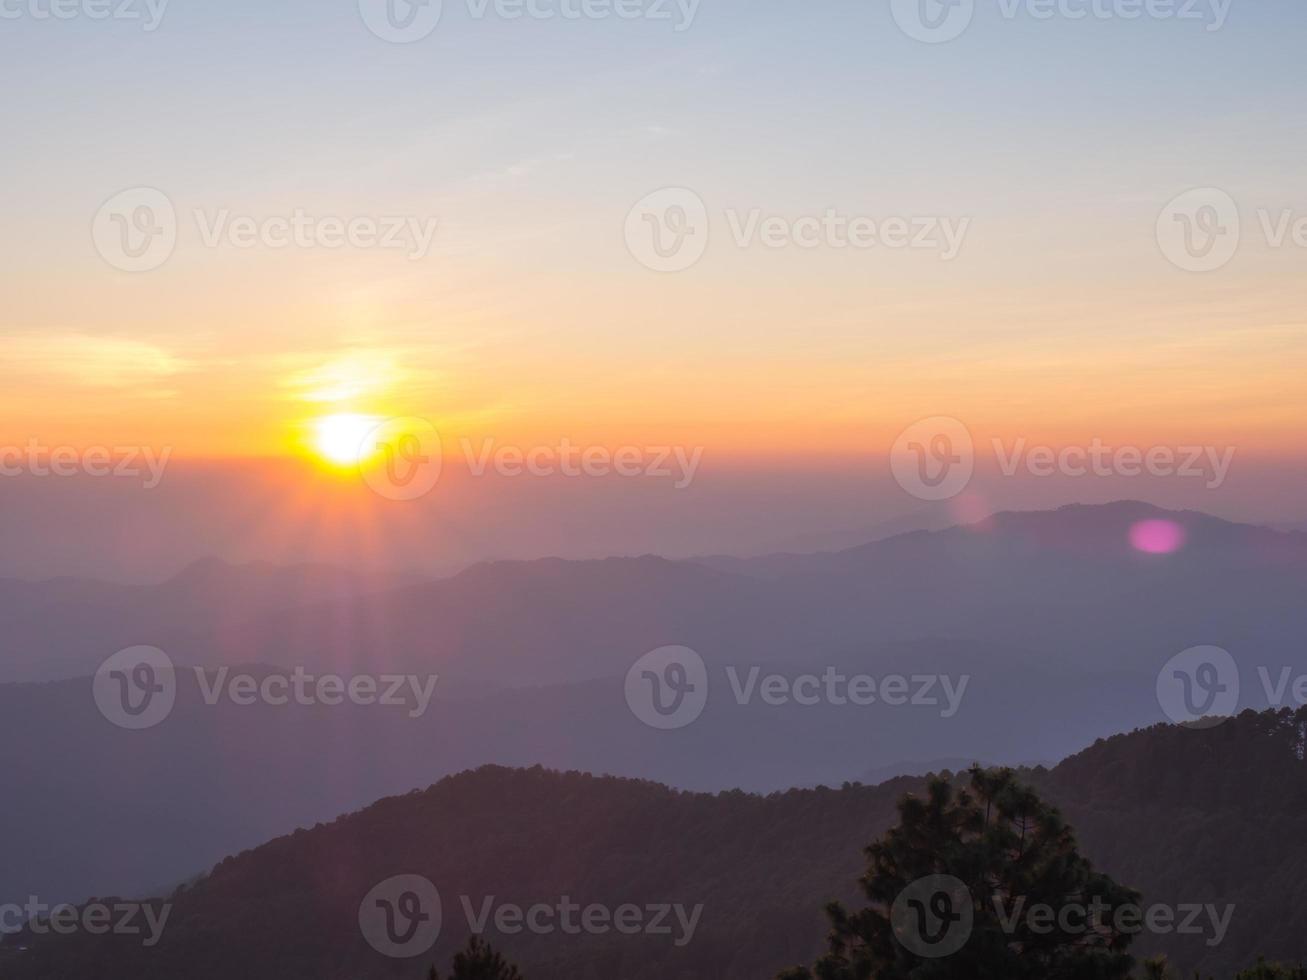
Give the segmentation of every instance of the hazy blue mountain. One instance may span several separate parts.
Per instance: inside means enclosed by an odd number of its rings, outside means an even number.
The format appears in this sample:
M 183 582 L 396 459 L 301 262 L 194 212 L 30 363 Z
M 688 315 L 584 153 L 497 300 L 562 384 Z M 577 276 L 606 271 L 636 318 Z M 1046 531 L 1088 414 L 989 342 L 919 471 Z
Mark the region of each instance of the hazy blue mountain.
M 104 658 L 118 649 L 141 644 L 158 645 L 159 638 L 183 632 L 214 635 L 235 624 L 274 610 L 283 611 L 308 603 L 356 597 L 390 589 L 417 580 L 413 575 L 358 572 L 322 565 L 279 566 L 263 562 L 236 565 L 212 558 L 193 563 L 158 585 L 125 585 L 86 579 L 60 578 L 37 582 L 0 579 L 0 682 L 62 679 L 92 673 Z
M 912 760 L 973 758 L 1000 763 L 1063 758 L 1102 736 L 1164 719 L 1154 693 L 1158 670 L 1179 650 L 1204 643 L 1225 646 L 1244 670 L 1243 707 L 1266 706 L 1255 668 L 1307 670 L 1307 537 L 1124 503 L 997 516 L 977 527 L 917 532 L 830 554 L 798 557 L 792 570 L 760 577 L 652 557 L 488 564 L 440 581 L 399 584 L 319 570 L 203 564 L 164 586 L 123 588 L 75 581 L 9 586 L 5 637 L 30 671 L 45 668 L 42 650 L 84 675 L 120 647 L 142 643 L 162 647 L 182 669 L 181 697 L 168 721 L 143 733 L 116 729 L 96 710 L 87 676 L 62 683 L 0 686 L 0 767 L 9 803 L 0 813 L 3 839 L 26 841 L 0 873 L 0 898 L 34 891 L 64 900 L 111 888 L 139 890 L 182 879 L 228 852 L 463 769 L 489 763 L 556 767 L 647 778 L 685 789 L 766 791 L 864 777 L 870 771 L 911 771 Z M 433 706 L 418 719 L 395 707 L 204 704 L 190 668 L 256 664 L 259 670 L 439 674 Z M 642 653 L 669 644 L 686 644 L 701 653 L 708 671 L 708 701 L 701 717 L 678 731 L 657 731 L 639 721 L 627 704 L 623 679 Z M 767 704 L 758 692 L 768 674 L 793 680 L 827 673 L 947 677 L 968 683 L 951 714 L 938 705 Z M 1130 525 L 1141 519 L 1170 519 L 1185 526 L 1189 544 L 1173 555 L 1140 555 L 1127 543 Z M 101 838 L 72 832 L 90 807 L 113 832 Z M 33 611 L 13 616 L 26 595 Z

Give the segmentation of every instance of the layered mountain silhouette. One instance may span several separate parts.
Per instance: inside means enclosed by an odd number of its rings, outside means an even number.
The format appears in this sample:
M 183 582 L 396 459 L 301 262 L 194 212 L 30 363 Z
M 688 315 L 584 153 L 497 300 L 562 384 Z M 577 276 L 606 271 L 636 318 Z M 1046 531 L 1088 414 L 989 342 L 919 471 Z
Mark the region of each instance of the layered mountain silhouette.
M 157 639 L 185 634 L 220 637 L 228 627 L 273 612 L 317 602 L 351 600 L 403 586 L 417 580 L 415 575 L 359 572 L 323 565 L 279 566 L 264 562 L 236 565 L 212 557 L 197 561 L 159 585 L 127 585 L 75 578 L 59 578 L 38 582 L 0 578 L 0 682 L 44 681 L 77 677 L 94 671 L 108 654 L 116 649 L 139 644 L 157 645 Z
M 612 672 L 615 651 L 636 652 L 673 641 L 701 647 L 705 657 L 748 652 L 752 657 L 790 661 L 834 645 L 953 636 L 1036 648 L 1052 641 L 1094 653 L 1102 664 L 1132 664 L 1151 640 L 1174 646 L 1176 619 L 1211 640 L 1281 645 L 1307 617 L 1283 625 L 1284 602 L 1307 578 L 1307 534 L 1236 524 L 1194 512 L 1170 512 L 1139 502 L 996 515 L 977 525 L 903 534 L 841 551 L 747 559 L 671 561 L 654 557 L 490 563 L 439 581 L 360 574 L 312 566 L 284 569 L 204 561 L 157 587 L 129 587 L 81 581 L 0 582 L 0 646 L 5 680 L 48 680 L 91 673 L 115 647 L 145 642 L 165 648 L 180 662 L 212 666 L 222 663 L 429 668 L 433 662 L 461 677 L 512 686 L 583 681 Z M 1129 546 L 1129 527 L 1149 518 L 1171 520 L 1185 529 L 1185 548 L 1173 555 L 1143 555 Z M 1131 643 L 1100 649 L 1124 618 Z
M 421 875 L 438 889 L 442 911 L 439 938 L 423 959 L 445 960 L 470 934 L 487 908 L 560 904 L 699 909 L 692 931 L 672 915 L 668 931 L 497 929 L 492 915 L 484 936 L 519 962 L 531 980 L 765 978 L 820 951 L 824 930 L 820 906 L 831 898 L 855 900 L 862 848 L 892 824 L 896 799 L 922 790 L 923 780 L 903 777 L 875 787 L 852 784 L 769 795 L 685 793 L 649 782 L 544 770 L 488 767 L 461 774 L 224 860 L 210 874 L 175 891 L 163 939 L 151 949 L 126 936 L 17 936 L 3 947 L 3 976 L 16 979 L 94 975 L 109 980 L 167 978 L 420 977 L 425 960 L 387 958 L 368 944 L 359 927 L 359 906 L 380 882 L 397 875 Z M 1140 955 L 1165 952 L 1175 965 L 1226 978 L 1262 953 L 1287 959 L 1299 955 L 1307 914 L 1307 783 L 1304 777 L 1307 711 L 1244 714 L 1208 731 L 1159 726 L 1102 741 L 1051 769 L 1023 770 L 1021 777 L 1062 808 L 1095 866 L 1142 892 L 1142 906 L 1218 908 L 1226 926 L 1218 937 L 1206 917 L 1192 933 L 1144 934 L 1135 947 Z
M 113 890 L 139 894 L 184 880 L 229 853 L 456 772 L 493 763 L 645 778 L 683 789 L 770 791 L 925 770 L 934 761 L 968 757 L 1000 764 L 1062 759 L 1105 735 L 1165 720 L 1154 690 L 1159 669 L 1184 647 L 1210 643 L 1227 648 L 1245 673 L 1240 707 L 1267 707 L 1257 670 L 1307 672 L 1307 537 L 1134 503 L 997 515 L 979 525 L 907 534 L 842 551 L 735 561 L 670 561 L 654 557 L 488 564 L 440 581 L 207 562 L 158 587 L 118 587 L 73 580 L 0 584 L 2 662 L 23 665 L 21 675 L 72 680 L 0 685 L 0 767 L 6 787 L 0 834 L 15 842 L 0 870 L 0 903 L 38 894 L 52 901 L 77 901 Z M 206 702 L 194 666 L 213 684 L 219 674 L 286 672 L 438 675 L 431 705 L 417 718 L 404 707 Z M 116 728 L 96 709 L 89 676 L 112 652 L 138 643 L 158 646 L 179 666 L 178 700 L 167 720 L 143 732 Z M 694 722 L 671 732 L 650 728 L 630 709 L 624 688 L 626 674 L 644 652 L 670 644 L 685 644 L 701 654 L 708 672 L 707 706 Z M 829 670 L 845 676 L 945 676 L 966 687 L 955 705 L 770 704 L 760 693 L 766 677 L 821 676 Z M 1167 520 L 1184 528 L 1186 546 L 1171 555 L 1143 554 L 1130 547 L 1129 529 L 1140 520 Z M 98 832 L 84 832 L 91 811 Z

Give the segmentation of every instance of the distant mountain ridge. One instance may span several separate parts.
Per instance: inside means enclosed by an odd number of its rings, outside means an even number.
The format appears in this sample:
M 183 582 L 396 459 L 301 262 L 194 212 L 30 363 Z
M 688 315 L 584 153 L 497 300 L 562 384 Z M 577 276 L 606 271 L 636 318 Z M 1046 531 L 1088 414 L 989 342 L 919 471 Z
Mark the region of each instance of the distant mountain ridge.
M 425 580 L 410 574 L 357 573 L 328 566 L 233 565 L 216 559 L 201 559 L 157 586 L 126 586 L 75 579 L 29 582 L 0 579 L 0 682 L 60 679 L 91 673 L 105 656 L 124 646 L 160 645 L 188 663 L 306 663 L 317 657 L 342 664 L 364 656 L 392 665 L 454 656 L 484 681 L 504 681 L 508 669 L 517 683 L 552 683 L 604 676 L 607 659 L 586 636 L 602 636 L 605 651 L 623 626 L 652 646 L 678 642 L 760 647 L 772 657 L 787 657 L 808 635 L 795 623 L 831 622 L 829 642 L 858 642 L 868 634 L 866 622 L 839 627 L 851 603 L 865 603 L 870 589 L 882 593 L 887 638 L 910 639 L 953 632 L 919 601 L 925 587 L 954 593 L 976 589 L 985 573 L 1001 579 L 1016 562 L 1014 585 L 1040 590 L 1052 582 L 1093 595 L 1106 586 L 1119 592 L 1135 576 L 1149 589 L 1159 568 L 1170 578 L 1202 561 L 1218 563 L 1235 573 L 1300 575 L 1307 569 L 1307 536 L 1124 500 L 1108 505 L 1070 505 L 1054 511 L 1002 512 L 976 525 L 905 533 L 829 552 L 676 561 L 652 556 L 590 560 L 543 559 L 479 564 L 448 578 Z M 1141 555 L 1130 548 L 1127 533 L 1133 522 L 1150 519 L 1175 521 L 1187 532 L 1186 548 L 1176 556 Z M 572 648 L 567 664 L 504 657 L 536 642 L 538 630 L 549 644 Z M 1073 559 L 1085 574 L 1068 576 L 1060 566 Z M 1009 598 L 977 593 L 987 607 Z M 432 642 L 417 648 L 417 635 Z M 843 580 L 831 590 L 831 575 Z
M 911 761 L 971 756 L 995 763 L 1064 758 L 1105 735 L 1165 719 L 1156 694 L 1157 671 L 1182 649 L 1197 645 L 1223 645 L 1246 674 L 1240 706 L 1266 707 L 1256 668 L 1307 670 L 1306 537 L 1128 503 L 999 516 L 977 527 L 913 533 L 850 549 L 766 578 L 655 557 L 495 563 L 443 580 L 395 583 L 372 592 L 376 579 L 210 564 L 171 584 L 124 592 L 66 580 L 13 601 L 22 611 L 0 623 L 1 661 L 37 673 L 52 665 L 77 675 L 63 683 L 0 685 L 0 765 L 8 803 L 0 811 L 0 837 L 29 844 L 10 853 L 0 879 L 0 902 L 35 891 L 57 900 L 79 899 L 109 886 L 133 890 L 182 879 L 221 855 L 365 803 L 481 764 L 532 765 L 645 778 L 686 789 L 772 791 L 904 769 Z M 190 667 L 249 669 L 438 677 L 430 712 L 419 718 L 376 708 L 204 704 Z M 753 672 L 790 681 L 826 673 L 969 678 L 957 712 L 946 718 L 938 708 L 768 703 L 735 690 Z M 115 650 L 140 643 L 161 647 L 183 671 L 178 704 L 163 725 L 138 733 L 115 728 L 95 709 L 88 675 Z M 696 649 L 709 673 L 708 700 L 700 717 L 682 730 L 658 731 L 638 720 L 624 694 L 624 678 L 640 656 L 670 643 Z M 1129 527 L 1140 518 L 1184 522 L 1189 542 L 1173 555 L 1144 555 L 1129 547 Z M 88 808 L 114 823 L 112 842 L 74 832 Z M 40 594 L 59 600 L 37 611 Z
M 274 610 L 226 629 L 218 636 L 181 632 L 164 638 L 196 663 L 259 661 L 294 664 L 324 655 L 338 664 L 366 655 L 388 666 L 440 663 L 449 671 L 526 685 L 590 680 L 612 672 L 614 650 L 639 653 L 668 643 L 684 643 L 703 652 L 747 650 L 762 660 L 787 660 L 806 647 L 840 648 L 875 641 L 954 637 L 1040 648 L 1066 639 L 1092 641 L 1095 654 L 1116 644 L 1101 635 L 1103 603 L 1137 604 L 1146 592 L 1156 610 L 1129 610 L 1143 622 L 1185 607 L 1199 611 L 1195 627 L 1213 643 L 1251 633 L 1265 647 L 1267 624 L 1276 630 L 1287 590 L 1307 582 L 1307 537 L 1134 502 L 999 514 L 980 525 L 914 532 L 832 553 L 794 556 L 788 568 L 769 557 L 764 577 L 748 574 L 749 560 L 730 571 L 651 556 L 593 561 L 539 560 L 478 565 L 454 577 L 374 595 L 313 604 L 286 615 Z M 1185 529 L 1186 545 L 1174 555 L 1141 554 L 1129 545 L 1129 528 L 1140 520 L 1172 520 Z M 1049 610 L 1091 618 L 1086 628 L 1048 616 Z M 411 640 L 419 635 L 429 641 L 416 651 Z M 946 607 L 932 600 L 937 594 L 951 597 Z M 1135 657 L 1120 657 L 1114 666 L 1128 666 Z
M 194 561 L 166 581 L 153 585 L 126 585 L 79 578 L 60 578 L 37 582 L 0 578 L 0 682 L 58 680 L 87 674 L 116 649 L 140 644 L 157 645 L 157 638 L 183 631 L 211 634 L 248 619 L 309 604 L 355 598 L 399 588 L 419 580 L 414 574 L 359 572 L 327 565 L 307 564 L 280 566 L 265 562 L 234 564 L 213 557 Z

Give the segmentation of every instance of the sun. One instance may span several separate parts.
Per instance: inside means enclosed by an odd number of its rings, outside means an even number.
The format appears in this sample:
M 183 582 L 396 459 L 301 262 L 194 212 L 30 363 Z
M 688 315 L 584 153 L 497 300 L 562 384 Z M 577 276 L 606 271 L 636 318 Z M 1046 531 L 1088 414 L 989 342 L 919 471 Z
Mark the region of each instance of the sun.
M 329 462 L 340 465 L 350 465 L 355 464 L 372 455 L 376 448 L 365 445 L 367 437 L 383 420 L 372 416 L 352 413 L 339 413 L 317 419 L 314 424 L 315 434 L 314 444 L 318 453 Z

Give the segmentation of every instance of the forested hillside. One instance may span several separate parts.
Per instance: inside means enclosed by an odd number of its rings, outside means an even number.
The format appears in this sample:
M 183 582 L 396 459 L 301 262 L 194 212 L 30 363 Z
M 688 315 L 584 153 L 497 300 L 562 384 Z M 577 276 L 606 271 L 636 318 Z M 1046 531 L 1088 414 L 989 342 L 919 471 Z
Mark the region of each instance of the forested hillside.
M 420 977 L 429 962 L 447 962 L 471 932 L 465 909 L 546 903 L 702 907 L 693 935 L 638 934 L 498 933 L 492 923 L 485 936 L 521 966 L 529 980 L 766 979 L 783 967 L 810 960 L 823 947 L 825 901 L 854 897 L 864 847 L 891 825 L 897 798 L 921 788 L 921 780 L 904 778 L 875 787 L 797 790 L 765 797 L 741 793 L 690 794 L 648 782 L 487 766 L 226 859 L 205 878 L 177 892 L 163 939 L 154 949 L 122 936 L 18 937 L 6 943 L 0 976 L 10 979 L 93 976 L 105 980 L 152 980 L 178 976 L 254 980 Z M 1102 741 L 1052 770 L 1025 771 L 1020 775 L 1065 811 L 1094 865 L 1143 894 L 1143 903 L 1234 905 L 1227 935 L 1215 946 L 1208 935 L 1139 938 L 1136 955 L 1168 952 L 1175 965 L 1224 978 L 1253 963 L 1259 954 L 1287 961 L 1302 956 L 1307 926 L 1307 788 L 1303 765 L 1306 711 L 1243 715 L 1204 732 L 1163 726 Z M 422 959 L 390 959 L 375 952 L 359 932 L 359 903 L 378 882 L 400 874 L 421 875 L 437 885 L 444 905 L 440 939 Z

